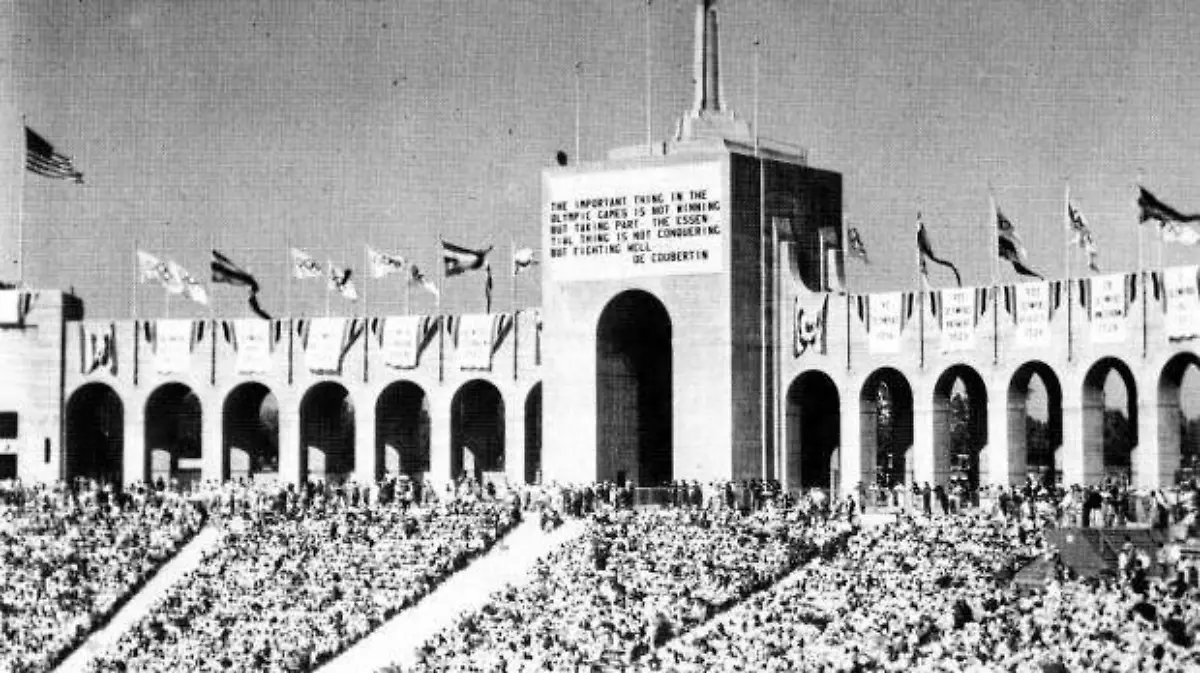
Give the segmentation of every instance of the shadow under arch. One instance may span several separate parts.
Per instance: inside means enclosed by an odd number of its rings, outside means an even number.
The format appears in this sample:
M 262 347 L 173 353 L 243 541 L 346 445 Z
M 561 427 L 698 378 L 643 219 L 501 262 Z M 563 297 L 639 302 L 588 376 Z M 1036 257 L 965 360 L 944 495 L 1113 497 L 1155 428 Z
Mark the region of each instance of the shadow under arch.
M 430 423 L 429 400 L 423 388 L 414 382 L 404 380 L 391 383 L 381 392 L 376 402 L 376 453 L 377 477 L 406 475 L 414 479 L 421 479 L 429 472 L 431 460 L 430 443 Z
M 865 381 L 860 392 L 860 434 L 862 481 L 863 486 L 875 484 L 889 486 L 913 481 L 910 454 L 913 442 L 913 393 L 907 378 L 899 371 L 889 366 L 874 371 Z
M 823 371 L 809 370 L 796 377 L 788 389 L 786 399 L 786 425 L 787 467 L 785 488 L 816 488 L 829 489 L 838 487 L 838 455 L 840 444 L 840 394 L 832 379 Z
M 1185 447 L 1185 439 L 1188 422 L 1182 411 L 1182 390 L 1185 376 L 1191 368 L 1200 371 L 1200 358 L 1192 352 L 1178 353 L 1166 362 L 1159 376 L 1157 393 L 1158 433 L 1158 462 L 1156 466 L 1157 474 L 1152 477 L 1155 483 L 1166 485 L 1200 477 L 1200 457 L 1189 447 Z M 1195 443 L 1196 438 L 1189 437 L 1189 444 Z
M 597 480 L 629 481 L 638 486 L 657 486 L 673 480 L 673 363 L 672 322 L 664 305 L 656 296 L 641 290 L 627 290 L 613 297 L 601 312 L 596 329 L 596 393 L 597 407 L 596 476 Z
M 505 464 L 505 404 L 501 394 L 494 384 L 482 379 L 474 379 L 464 384 L 455 392 L 451 405 L 451 473 L 456 478 L 463 474 L 481 481 L 486 473 L 503 472 Z
M 302 480 L 338 483 L 348 480 L 355 469 L 355 408 L 347 390 L 342 384 L 332 381 L 323 381 L 310 387 L 301 400 L 300 409 L 300 472 Z
M 961 485 L 970 494 L 975 493 L 981 480 L 981 466 L 980 455 L 988 441 L 988 393 L 985 381 L 974 368 L 964 364 L 955 364 L 944 370 L 935 383 L 932 400 L 932 432 L 934 455 L 934 483 L 942 485 Z
M 1022 483 L 1027 477 L 1048 485 L 1061 481 L 1062 457 L 1058 450 L 1062 447 L 1063 429 L 1062 389 L 1059 378 L 1050 366 L 1040 361 L 1029 361 L 1017 368 L 1010 380 L 1007 391 L 1007 426 L 1009 470 L 1008 482 L 1012 484 Z M 1045 398 L 1045 420 L 1038 418 L 1031 414 L 1030 402 L 1035 393 L 1034 381 L 1038 381 Z
M 277 398 L 266 385 L 256 382 L 247 382 L 237 385 L 227 396 L 222 408 L 223 478 L 233 480 L 252 479 L 258 474 L 278 476 L 279 468 L 279 407 Z
M 527 396 L 524 407 L 525 425 L 524 479 L 526 484 L 541 483 L 542 456 L 542 383 L 538 382 L 532 387 Z
M 161 480 L 165 485 L 174 481 L 181 486 L 198 482 L 200 478 L 202 450 L 202 408 L 198 395 L 184 383 L 173 382 L 161 385 L 152 392 L 146 401 L 144 431 L 149 480 L 156 484 Z
M 1124 480 L 1134 480 L 1134 470 L 1137 463 L 1134 453 L 1138 444 L 1138 413 L 1136 381 L 1129 366 L 1117 357 L 1103 357 L 1090 367 L 1082 383 L 1082 404 L 1083 478 L 1085 484 L 1095 484 L 1108 477 Z M 1118 408 L 1109 405 L 1106 396 L 1107 382 L 1114 372 L 1119 378 L 1125 391 L 1125 404 Z
M 84 478 L 116 484 L 122 483 L 124 462 L 124 405 L 119 395 L 108 384 L 93 382 L 81 386 L 72 393 L 66 404 L 66 454 L 64 463 L 64 474 L 67 479 Z

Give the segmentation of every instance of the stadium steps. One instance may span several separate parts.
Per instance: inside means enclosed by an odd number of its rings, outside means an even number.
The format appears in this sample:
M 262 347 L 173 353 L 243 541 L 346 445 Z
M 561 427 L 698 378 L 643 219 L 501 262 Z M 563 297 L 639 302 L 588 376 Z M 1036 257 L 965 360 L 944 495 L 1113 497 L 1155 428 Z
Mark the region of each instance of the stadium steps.
M 106 625 L 93 633 L 56 668 L 59 673 L 74 673 L 83 672 L 94 657 L 116 643 L 125 632 L 148 614 L 150 610 L 165 594 L 170 587 L 184 575 L 197 567 L 201 561 L 204 553 L 216 543 L 219 537 L 216 529 L 210 525 L 205 527 L 149 580 L 144 587 L 124 604 Z
M 415 664 L 417 648 L 439 631 L 452 625 L 459 615 L 482 606 L 492 594 L 508 584 L 520 584 L 529 581 L 531 568 L 536 560 L 582 534 L 585 527 L 583 520 L 569 519 L 555 531 L 543 533 L 535 516 L 530 516 L 485 554 L 452 576 L 414 606 L 400 613 L 345 652 L 319 669 L 320 673 L 359 673 L 378 670 L 393 663 L 406 668 Z

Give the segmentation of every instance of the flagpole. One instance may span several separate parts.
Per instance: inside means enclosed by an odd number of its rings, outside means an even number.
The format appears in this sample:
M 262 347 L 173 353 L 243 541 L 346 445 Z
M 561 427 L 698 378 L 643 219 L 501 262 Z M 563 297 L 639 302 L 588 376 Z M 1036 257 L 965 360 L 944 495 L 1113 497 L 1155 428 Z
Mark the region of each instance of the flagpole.
M 576 61 L 574 66 L 575 84 L 575 161 L 578 163 L 581 159 L 580 155 L 581 149 L 580 135 L 581 121 L 581 70 L 583 63 L 582 61 Z
M 652 60 L 651 43 L 651 8 L 653 0 L 647 0 L 644 14 L 645 58 L 645 94 L 646 116 L 646 137 L 648 154 L 653 156 L 652 85 L 652 79 L 651 64 Z
M 444 269 L 445 265 L 443 262 L 442 269 L 442 273 L 438 274 L 438 291 L 436 295 L 436 307 L 437 319 L 439 322 L 439 382 L 444 382 L 444 360 L 445 340 L 446 322 L 445 318 L 442 314 L 442 297 L 444 286 Z M 440 232 L 438 233 L 438 249 L 437 254 L 441 256 L 443 249 Z
M 292 266 L 290 239 L 290 231 L 285 231 L 285 293 L 285 314 L 289 321 L 292 317 L 291 313 L 292 309 L 292 281 L 291 264 Z
M 18 206 L 18 216 L 17 227 L 18 241 L 17 262 L 18 266 L 17 281 L 18 287 L 24 287 L 24 266 L 23 243 L 23 224 L 24 214 L 23 205 L 27 175 L 27 170 L 21 170 L 21 181 L 20 192 L 17 196 Z M 25 130 L 26 126 L 25 115 L 21 115 L 22 126 L 19 133 L 24 145 L 24 156 L 28 157 L 28 142 Z
M 989 200 L 990 212 L 989 216 L 990 226 L 990 237 L 992 241 L 991 248 L 991 268 L 992 276 L 991 283 L 994 288 L 999 285 L 999 249 L 998 226 L 998 210 L 994 196 L 989 186 Z
M 510 260 L 512 264 L 510 283 L 510 297 L 512 309 L 513 351 L 513 378 L 514 382 L 518 380 L 519 352 L 519 311 L 517 305 L 517 268 L 515 258 L 515 241 L 510 234 Z
M 1073 227 L 1071 216 L 1069 181 L 1066 184 L 1064 194 L 1064 210 L 1063 212 L 1065 229 L 1066 241 L 1064 252 L 1064 280 L 1069 282 L 1071 278 L 1071 257 L 1073 241 L 1072 237 Z
M 330 299 L 331 292 L 329 286 L 328 288 L 329 279 L 332 275 L 333 264 L 331 260 L 327 260 L 326 276 L 327 288 L 326 288 L 324 305 L 325 311 L 325 317 L 329 318 L 331 314 Z

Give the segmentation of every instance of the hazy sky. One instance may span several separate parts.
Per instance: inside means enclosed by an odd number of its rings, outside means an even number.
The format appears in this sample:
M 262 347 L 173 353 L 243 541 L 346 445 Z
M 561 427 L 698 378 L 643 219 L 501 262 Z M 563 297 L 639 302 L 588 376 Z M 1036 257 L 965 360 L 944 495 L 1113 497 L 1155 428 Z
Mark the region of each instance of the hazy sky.
M 265 308 L 279 314 L 321 311 L 326 297 L 321 282 L 285 281 L 288 244 L 362 269 L 364 243 L 404 253 L 432 273 L 438 269 L 437 235 L 465 245 L 496 245 L 497 310 L 509 309 L 509 244 L 538 246 L 540 172 L 561 148 L 574 153 L 574 63 L 581 60 L 583 160 L 645 139 L 645 23 L 650 14 L 653 129 L 662 138 L 689 104 L 693 1 L 616 0 L 319 2 L 19 0 L 15 66 L 19 111 L 87 175 L 82 187 L 28 175 L 24 198 L 27 281 L 40 287 L 75 287 L 93 316 L 130 314 L 134 246 L 171 257 L 206 279 L 211 242 L 263 280 Z M 845 210 L 871 250 L 872 266 L 849 263 L 852 290 L 914 285 L 912 239 L 914 212 L 924 210 L 936 251 L 958 262 L 968 283 L 982 284 L 991 278 L 988 185 L 1026 240 L 1034 266 L 1055 277 L 1063 275 L 1063 191 L 1068 177 L 1075 202 L 1093 222 L 1106 272 L 1136 269 L 1137 237 L 1132 186 L 1138 175 L 1164 200 L 1184 210 L 1200 210 L 1200 14 L 1183 2 L 1095 2 L 723 0 L 720 5 L 725 93 L 733 108 L 749 120 L 754 107 L 753 42 L 759 39 L 761 134 L 809 147 L 811 164 L 843 173 Z M 371 313 L 403 309 L 401 283 L 359 280 Z M 449 280 L 445 310 L 482 311 L 481 278 Z M 242 315 L 245 293 L 221 285 L 210 289 L 218 315 Z M 165 310 L 160 290 L 141 286 L 137 313 L 150 318 Z M 537 273 L 518 279 L 518 303 L 539 303 Z M 1194 261 L 1197 251 L 1173 249 L 1163 255 L 1168 265 Z M 204 315 L 174 298 L 171 315 Z M 413 310 L 433 310 L 431 298 L 413 294 Z M 1146 259 L 1153 264 L 1159 251 L 1147 243 Z

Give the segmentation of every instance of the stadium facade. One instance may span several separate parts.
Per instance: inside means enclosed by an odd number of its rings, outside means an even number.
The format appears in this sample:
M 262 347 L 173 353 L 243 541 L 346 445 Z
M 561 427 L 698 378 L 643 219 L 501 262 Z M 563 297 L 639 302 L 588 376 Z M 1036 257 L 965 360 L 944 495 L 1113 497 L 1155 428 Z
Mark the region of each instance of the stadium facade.
M 0 291 L 0 475 L 42 482 L 85 475 L 145 479 L 223 479 L 269 475 L 286 481 L 421 473 L 441 482 L 467 472 L 519 481 L 623 479 L 646 486 L 677 479 L 777 478 L 789 486 L 854 486 L 880 479 L 944 483 L 954 475 L 983 483 L 1010 483 L 1040 469 L 1082 484 L 1122 470 L 1140 487 L 1174 482 L 1184 461 L 1179 391 L 1186 368 L 1200 363 L 1192 347 L 1200 328 L 1195 267 L 1010 285 L 859 295 L 843 291 L 842 177 L 808 165 L 803 149 L 761 140 L 722 101 L 715 3 L 700 0 L 696 12 L 695 101 L 669 141 L 614 150 L 606 161 L 547 169 L 543 175 L 542 216 L 543 307 L 510 315 L 103 321 L 84 319 L 80 300 L 61 291 Z M 1106 383 L 1114 372 L 1125 386 L 1130 448 L 1105 451 Z M 1028 445 L 1033 380 L 1048 430 L 1036 453 Z M 959 393 L 968 403 L 966 428 L 954 427 L 951 408 Z

